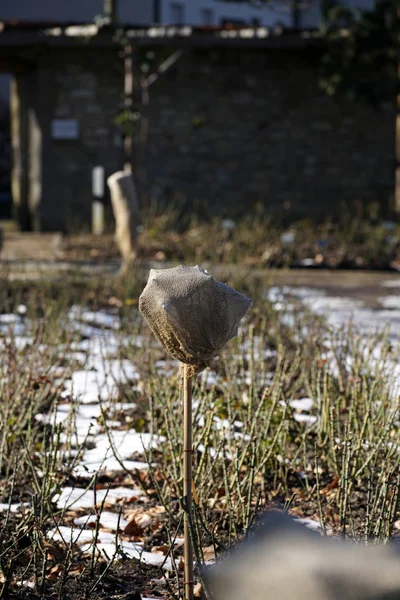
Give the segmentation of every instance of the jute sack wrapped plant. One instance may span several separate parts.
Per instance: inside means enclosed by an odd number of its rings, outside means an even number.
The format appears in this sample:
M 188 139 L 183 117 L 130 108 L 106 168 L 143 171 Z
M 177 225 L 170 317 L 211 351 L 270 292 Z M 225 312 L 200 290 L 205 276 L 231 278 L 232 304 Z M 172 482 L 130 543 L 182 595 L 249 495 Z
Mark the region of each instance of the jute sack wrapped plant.
M 172 357 L 178 359 L 183 365 L 184 450 L 184 478 L 183 503 L 185 511 L 184 530 L 184 570 L 185 600 L 193 600 L 193 554 L 191 541 L 192 519 L 192 422 L 191 385 L 192 377 L 205 368 L 218 353 L 227 341 L 237 334 L 239 323 L 251 304 L 251 300 L 245 296 L 215 279 L 199 267 L 182 266 L 159 270 L 151 270 L 148 282 L 139 299 L 139 308 L 152 330 Z
M 251 300 L 242 294 L 215 279 L 198 266 L 190 267 L 182 265 L 171 269 L 151 270 L 148 282 L 139 300 L 139 307 L 150 327 L 172 357 L 189 366 L 188 375 L 194 375 L 204 369 L 218 353 L 228 340 L 237 334 L 239 323 L 251 304 Z

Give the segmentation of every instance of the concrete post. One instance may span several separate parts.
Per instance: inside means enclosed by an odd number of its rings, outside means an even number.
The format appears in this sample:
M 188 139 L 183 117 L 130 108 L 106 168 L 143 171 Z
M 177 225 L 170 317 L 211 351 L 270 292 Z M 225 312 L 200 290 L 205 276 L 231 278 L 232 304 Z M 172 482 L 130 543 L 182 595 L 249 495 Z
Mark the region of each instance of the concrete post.
M 123 271 L 134 262 L 137 254 L 137 228 L 140 222 L 139 209 L 136 188 L 131 173 L 123 171 L 117 171 L 106 180 L 110 190 L 112 206 L 116 224 L 115 238 L 123 260 Z

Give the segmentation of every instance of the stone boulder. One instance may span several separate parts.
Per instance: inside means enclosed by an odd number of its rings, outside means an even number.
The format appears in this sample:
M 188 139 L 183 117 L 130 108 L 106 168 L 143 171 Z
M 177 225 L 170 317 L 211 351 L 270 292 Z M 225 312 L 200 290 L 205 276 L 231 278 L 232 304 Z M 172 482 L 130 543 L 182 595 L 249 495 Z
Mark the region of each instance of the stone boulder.
M 332 539 L 308 530 L 303 525 L 276 510 L 266 514 L 263 524 L 254 536 L 237 550 L 227 559 L 208 569 L 206 576 L 206 580 L 215 600 L 243 600 L 247 598 L 253 600 L 394 600 L 400 598 L 400 557 L 394 546 L 365 545 Z

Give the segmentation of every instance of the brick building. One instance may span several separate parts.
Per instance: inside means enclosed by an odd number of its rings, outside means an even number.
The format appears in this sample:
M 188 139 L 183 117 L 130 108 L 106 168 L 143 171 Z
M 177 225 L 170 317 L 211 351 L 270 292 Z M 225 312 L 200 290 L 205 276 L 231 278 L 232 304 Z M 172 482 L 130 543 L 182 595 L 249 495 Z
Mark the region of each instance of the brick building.
M 285 210 L 294 217 L 309 215 L 323 217 L 355 202 L 378 202 L 387 209 L 393 188 L 394 142 L 394 107 L 388 106 L 378 115 L 368 108 L 325 97 L 318 89 L 320 42 L 316 35 L 255 28 L 240 29 L 196 28 L 184 27 L 125 28 L 124 37 L 133 48 L 133 76 L 137 93 L 142 57 L 150 51 L 157 56 L 175 56 L 168 68 L 151 74 L 150 101 L 142 108 L 138 92 L 135 97 L 148 133 L 137 131 L 134 170 L 141 187 L 146 183 L 149 196 L 180 197 L 187 203 L 231 215 L 242 212 L 261 202 L 272 210 Z M 124 109 L 124 59 L 113 29 L 98 26 L 28 25 L 5 23 L 0 34 L 0 70 L 13 73 L 11 112 L 13 157 L 12 189 L 16 212 L 22 228 L 41 230 L 61 230 L 90 227 L 92 195 L 91 174 L 94 166 L 102 165 L 107 175 L 123 166 L 123 135 L 116 119 Z

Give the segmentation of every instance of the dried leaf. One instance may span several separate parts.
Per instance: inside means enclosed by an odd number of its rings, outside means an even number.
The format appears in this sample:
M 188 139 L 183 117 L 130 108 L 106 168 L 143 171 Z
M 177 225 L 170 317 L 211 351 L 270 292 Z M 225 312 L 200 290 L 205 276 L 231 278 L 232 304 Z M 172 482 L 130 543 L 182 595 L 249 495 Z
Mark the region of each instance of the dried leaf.
M 128 498 L 124 498 L 124 504 L 130 504 L 135 503 L 138 499 L 138 497 L 136 496 L 132 496 Z
M 57 580 L 63 572 L 63 565 L 60 563 L 50 569 L 50 570 L 47 574 L 47 578 L 51 580 Z
M 328 490 L 332 490 L 338 488 L 339 483 L 339 479 L 337 475 L 336 474 L 333 478 L 331 483 L 326 486 L 326 487 Z
M 196 583 L 193 590 L 193 594 L 195 598 L 200 598 L 200 599 L 204 597 L 204 592 L 203 587 L 201 583 Z
M 194 502 L 198 505 L 199 504 L 199 500 L 195 487 L 194 481 L 192 479 L 192 493 Z
M 215 546 L 211 545 L 202 549 L 205 562 L 206 561 L 216 560 L 215 551 L 214 547 Z
M 134 517 L 131 518 L 131 519 L 125 527 L 123 531 L 124 534 L 131 536 L 139 536 L 143 534 L 143 528 L 139 525 Z
M 84 570 L 85 566 L 84 564 L 78 564 L 80 565 L 76 565 L 72 570 L 71 569 L 68 573 L 69 576 L 76 577 L 80 575 L 83 570 Z
M 44 545 L 44 549 L 48 556 L 49 560 L 59 561 L 63 561 L 65 557 L 65 551 L 64 551 L 60 548 L 50 543 L 46 542 L 44 542 L 43 547 Z

